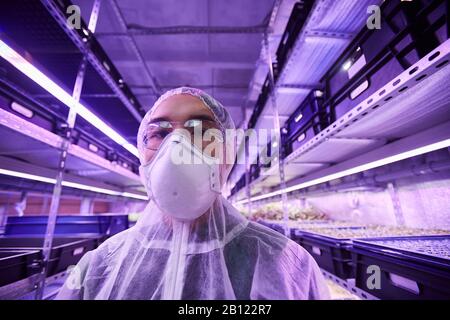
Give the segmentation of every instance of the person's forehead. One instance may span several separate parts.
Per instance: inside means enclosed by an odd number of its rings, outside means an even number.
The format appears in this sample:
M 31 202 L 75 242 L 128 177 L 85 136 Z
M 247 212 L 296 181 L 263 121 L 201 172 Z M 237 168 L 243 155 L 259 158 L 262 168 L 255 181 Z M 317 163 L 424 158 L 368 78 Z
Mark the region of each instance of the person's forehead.
M 212 112 L 206 107 L 201 99 L 197 97 L 191 95 L 185 94 L 178 94 L 167 98 L 159 104 L 152 114 L 151 119 L 160 118 L 166 118 L 173 121 L 179 121 L 187 119 L 190 117 L 198 115 L 207 115 L 213 117 Z

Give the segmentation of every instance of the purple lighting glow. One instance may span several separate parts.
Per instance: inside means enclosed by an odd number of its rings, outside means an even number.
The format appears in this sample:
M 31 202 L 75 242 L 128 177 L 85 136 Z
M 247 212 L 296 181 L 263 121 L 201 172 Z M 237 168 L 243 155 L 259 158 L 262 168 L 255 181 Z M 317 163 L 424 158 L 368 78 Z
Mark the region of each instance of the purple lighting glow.
M 136 147 L 127 141 L 118 133 L 110 127 L 102 120 L 81 103 L 76 101 L 73 97 L 59 86 L 47 76 L 10 47 L 0 39 L 0 56 L 10 63 L 16 68 L 56 98 L 69 108 L 75 108 L 76 112 L 83 118 L 107 136 L 137 157 L 138 157 L 138 151 Z
M 67 181 L 63 181 L 62 184 L 63 186 L 83 190 L 111 195 L 137 199 L 140 200 L 148 200 L 148 197 L 143 195 L 127 192 L 122 192 L 83 184 Z M 36 181 L 52 184 L 56 184 L 56 179 L 16 171 L 4 169 L 0 168 L 0 174 L 15 177 Z

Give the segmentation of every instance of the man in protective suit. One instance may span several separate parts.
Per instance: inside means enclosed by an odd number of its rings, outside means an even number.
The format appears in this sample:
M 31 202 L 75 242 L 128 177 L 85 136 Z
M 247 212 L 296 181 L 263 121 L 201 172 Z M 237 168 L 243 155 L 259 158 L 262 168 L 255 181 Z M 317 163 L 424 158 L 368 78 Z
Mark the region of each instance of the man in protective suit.
M 235 125 L 226 109 L 215 99 L 198 89 L 182 87 L 167 92 L 158 99 L 142 121 L 138 134 L 138 146 L 141 164 L 140 172 L 150 200 L 135 226 L 110 238 L 96 249 L 85 254 L 71 274 L 56 299 L 304 299 L 329 299 L 328 289 L 316 262 L 302 247 L 284 236 L 262 225 L 249 221 L 238 212 L 220 193 L 233 165 L 223 159 L 235 158 L 234 148 L 228 148 L 235 141 L 226 141 L 225 130 L 235 130 Z M 204 139 L 197 139 L 198 133 Z

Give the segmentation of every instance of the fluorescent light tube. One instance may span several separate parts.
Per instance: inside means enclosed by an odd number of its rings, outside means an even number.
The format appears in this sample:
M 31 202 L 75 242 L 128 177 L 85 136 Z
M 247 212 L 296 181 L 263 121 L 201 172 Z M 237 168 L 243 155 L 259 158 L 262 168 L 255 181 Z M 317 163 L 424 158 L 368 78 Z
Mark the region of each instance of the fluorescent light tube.
M 121 194 L 121 192 L 119 192 L 107 189 L 95 187 L 77 183 L 67 181 L 63 181 L 62 184 L 63 186 L 68 187 L 75 188 L 77 189 L 90 191 L 94 192 L 107 194 L 116 196 Z
M 124 197 L 133 198 L 147 201 L 148 200 L 149 200 L 147 196 L 141 195 L 125 192 L 124 191 L 121 195 Z
M 94 114 L 86 107 L 79 102 L 78 102 L 68 93 L 48 77 L 1 40 L 0 41 L 0 56 L 2 57 L 40 86 L 68 107 L 71 108 L 75 108 L 76 112 L 83 118 L 107 136 L 137 157 L 139 156 L 137 148 L 128 142 L 118 133 L 110 127 L 102 120 Z
M 300 114 L 296 116 L 294 120 L 296 121 L 294 122 L 298 122 L 303 118 L 303 114 L 301 112 Z
M 343 66 L 343 68 L 342 66 L 343 70 L 348 71 L 352 65 L 352 62 L 350 61 L 346 61 Z
M 30 174 L 14 171 L 3 169 L 0 168 L 0 174 L 26 179 L 31 180 L 48 183 L 51 184 L 56 184 L 56 179 L 49 178 Z
M 63 181 L 62 184 L 63 186 L 68 187 L 100 193 L 116 196 L 120 196 L 129 198 L 133 198 L 143 200 L 148 200 L 148 197 L 143 195 L 126 192 L 115 191 L 113 190 L 91 186 L 83 184 L 67 181 Z M 36 175 L 15 171 L 3 169 L 0 168 L 0 174 L 5 175 L 36 181 L 52 184 L 56 184 L 56 179 L 44 177 Z
M 391 156 L 352 168 L 335 173 L 326 176 L 301 183 L 290 187 L 254 197 L 249 200 L 255 201 L 302 189 L 350 175 L 354 174 L 379 167 L 419 155 L 427 153 L 444 148 L 450 147 L 450 138 L 442 141 L 421 147 L 395 155 Z M 235 203 L 239 204 L 243 204 L 248 202 L 248 198 Z
M 34 115 L 33 111 L 25 107 L 14 101 L 13 101 L 10 106 L 12 110 L 24 116 L 29 119 L 33 117 Z

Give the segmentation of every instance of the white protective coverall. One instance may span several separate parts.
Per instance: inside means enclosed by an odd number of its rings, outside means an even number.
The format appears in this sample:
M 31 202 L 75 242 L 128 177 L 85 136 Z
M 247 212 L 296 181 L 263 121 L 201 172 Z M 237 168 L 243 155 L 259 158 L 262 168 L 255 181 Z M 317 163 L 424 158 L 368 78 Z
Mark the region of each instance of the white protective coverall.
M 151 199 L 135 226 L 108 239 L 97 248 L 85 254 L 74 269 L 57 296 L 57 299 L 256 299 L 329 299 L 328 289 L 316 262 L 301 246 L 279 233 L 257 223 L 249 221 L 241 214 L 222 196 L 218 195 L 209 211 L 193 221 L 179 221 L 164 214 Z M 175 94 L 188 94 L 200 98 L 214 115 L 215 119 L 223 128 L 234 129 L 234 124 L 228 112 L 221 104 L 201 90 L 192 88 L 182 87 L 167 92 L 161 96 L 142 121 L 138 135 L 138 147 L 141 153 L 141 163 L 143 154 L 142 137 L 152 113 L 162 101 Z

